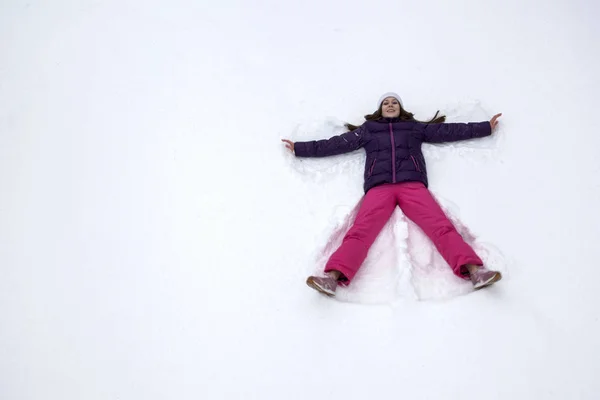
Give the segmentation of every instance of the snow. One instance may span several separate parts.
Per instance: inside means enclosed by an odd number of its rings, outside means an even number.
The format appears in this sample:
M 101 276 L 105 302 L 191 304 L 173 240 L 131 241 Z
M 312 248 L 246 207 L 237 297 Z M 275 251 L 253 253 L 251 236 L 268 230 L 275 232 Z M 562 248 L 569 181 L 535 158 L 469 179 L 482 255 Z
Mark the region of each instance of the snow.
M 379 398 L 442 399 L 597 399 L 600 387 L 594 373 L 600 366 L 600 330 L 597 292 L 600 226 L 600 192 L 597 124 L 600 54 L 599 3 L 588 1 L 508 1 L 501 3 L 469 0 L 404 2 L 223 0 L 219 2 L 65 1 L 46 2 L 5 0 L 0 5 L 0 321 L 0 398 L 5 399 L 339 399 Z M 484 140 L 424 147 L 432 191 L 487 262 L 505 271 L 505 278 L 492 288 L 474 292 L 450 274 L 421 233 L 397 211 L 378 239 L 356 282 L 332 301 L 306 287 L 306 276 L 319 269 L 350 220 L 362 194 L 362 153 L 317 160 L 296 160 L 279 140 L 320 138 L 340 131 L 343 122 L 360 123 L 383 91 L 398 91 L 408 109 L 425 121 L 439 110 L 454 121 L 484 120 L 502 111 L 498 133 Z

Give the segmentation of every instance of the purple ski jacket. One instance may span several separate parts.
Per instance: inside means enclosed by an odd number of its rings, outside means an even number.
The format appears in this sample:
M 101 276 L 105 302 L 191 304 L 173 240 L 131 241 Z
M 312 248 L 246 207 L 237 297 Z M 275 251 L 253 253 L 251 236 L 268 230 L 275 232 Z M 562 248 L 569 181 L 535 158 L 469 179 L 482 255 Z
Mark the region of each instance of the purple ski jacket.
M 422 142 L 435 143 L 450 142 L 484 137 L 492 134 L 490 122 L 468 123 L 452 123 L 428 124 L 415 121 L 401 121 L 397 118 L 381 118 L 374 121 L 367 121 L 356 130 L 322 140 L 299 142 L 294 142 L 294 152 L 297 157 L 323 157 L 337 155 L 354 151 L 364 147 L 367 154 L 364 175 L 364 193 L 378 185 L 408 181 L 419 181 L 428 186 L 427 171 L 421 148 Z

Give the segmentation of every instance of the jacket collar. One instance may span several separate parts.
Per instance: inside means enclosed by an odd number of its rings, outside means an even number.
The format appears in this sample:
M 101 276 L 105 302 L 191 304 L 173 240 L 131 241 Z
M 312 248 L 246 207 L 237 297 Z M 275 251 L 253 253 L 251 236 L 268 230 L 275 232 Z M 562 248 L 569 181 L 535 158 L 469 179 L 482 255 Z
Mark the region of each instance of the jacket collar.
M 394 123 L 403 122 L 408 123 L 413 122 L 415 121 L 410 121 L 402 120 L 398 117 L 390 118 L 382 117 L 378 118 L 380 119 L 374 120 L 375 122 L 386 123 Z

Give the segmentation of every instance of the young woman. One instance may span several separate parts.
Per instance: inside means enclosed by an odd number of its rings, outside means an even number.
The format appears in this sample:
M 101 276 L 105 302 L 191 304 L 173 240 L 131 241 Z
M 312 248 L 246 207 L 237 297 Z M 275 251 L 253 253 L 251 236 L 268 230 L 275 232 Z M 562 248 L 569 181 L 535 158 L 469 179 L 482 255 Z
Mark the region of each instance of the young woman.
M 326 140 L 295 142 L 283 139 L 287 147 L 298 157 L 322 157 L 342 154 L 364 148 L 367 154 L 364 175 L 364 187 L 365 196 L 354 223 L 345 236 L 341 245 L 332 255 L 326 264 L 324 277 L 311 276 L 306 280 L 309 286 L 329 296 L 334 296 L 338 284 L 349 285 L 364 261 L 371 246 L 398 205 L 405 215 L 419 226 L 431 240 L 457 276 L 471 280 L 475 289 L 480 289 L 501 279 L 501 272 L 486 270 L 482 261 L 474 251 L 462 238 L 428 190 L 427 169 L 421 149 L 422 142 L 437 143 L 466 140 L 491 135 L 501 114 L 497 114 L 489 121 L 474 123 L 444 123 L 446 117 L 435 117 L 430 121 L 425 123 L 415 120 L 413 114 L 405 111 L 400 96 L 394 93 L 386 93 L 379 99 L 376 112 L 365 116 L 365 122 L 360 126 L 345 124 L 350 131 Z

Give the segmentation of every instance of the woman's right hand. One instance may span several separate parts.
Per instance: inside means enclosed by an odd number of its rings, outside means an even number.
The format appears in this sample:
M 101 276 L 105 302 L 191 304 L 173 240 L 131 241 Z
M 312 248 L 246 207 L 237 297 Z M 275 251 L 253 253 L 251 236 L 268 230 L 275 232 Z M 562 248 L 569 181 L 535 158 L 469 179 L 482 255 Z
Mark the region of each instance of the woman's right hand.
M 293 154 L 294 152 L 294 142 L 291 141 L 286 139 L 282 139 L 282 142 L 284 142 L 287 149 L 289 149 Z
M 502 113 L 497 113 L 499 114 L 494 115 L 492 119 L 491 118 L 490 123 L 492 131 L 494 131 L 498 123 L 497 119 L 501 116 L 502 116 Z

